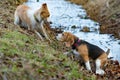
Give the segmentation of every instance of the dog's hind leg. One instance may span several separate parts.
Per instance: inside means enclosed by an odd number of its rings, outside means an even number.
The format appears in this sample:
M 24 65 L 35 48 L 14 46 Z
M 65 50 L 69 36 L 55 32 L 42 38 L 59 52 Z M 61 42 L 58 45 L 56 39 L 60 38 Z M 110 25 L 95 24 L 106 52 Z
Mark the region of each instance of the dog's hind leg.
M 104 70 L 101 69 L 101 61 L 102 60 L 98 59 L 95 61 L 96 65 L 96 74 L 103 75 L 105 73 Z
M 15 25 L 19 25 L 20 23 L 20 19 L 18 15 L 17 16 L 17 12 L 15 12 L 14 17 L 14 23 Z
M 109 56 L 105 53 L 104 53 L 95 61 L 96 65 L 96 74 L 98 74 L 102 75 L 106 72 L 102 69 L 103 67 L 105 65 L 107 61 L 107 56 Z M 110 50 L 106 51 L 109 52 L 109 51 Z
M 34 31 L 39 37 L 42 41 L 44 41 L 42 37 L 39 32 L 38 33 L 35 29 Z
M 88 50 L 86 45 L 81 45 L 78 50 L 79 53 L 83 59 L 85 63 L 86 69 L 90 71 L 91 71 L 91 68 L 89 58 Z
M 41 23 L 41 28 L 42 26 L 43 33 L 46 39 L 49 39 L 47 40 L 51 41 L 46 32 L 43 25 L 43 20 Z

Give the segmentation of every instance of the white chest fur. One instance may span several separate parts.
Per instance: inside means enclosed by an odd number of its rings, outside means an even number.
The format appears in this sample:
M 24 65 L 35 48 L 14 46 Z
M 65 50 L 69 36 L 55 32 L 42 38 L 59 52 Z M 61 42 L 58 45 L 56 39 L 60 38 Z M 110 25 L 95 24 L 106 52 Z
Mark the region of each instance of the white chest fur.
M 80 53 L 78 51 L 74 50 L 73 49 L 73 53 L 76 55 L 80 55 Z
M 35 27 L 36 21 L 34 17 L 35 11 L 36 10 L 31 10 L 31 9 L 27 11 L 27 15 L 30 19 L 30 21 L 32 25 L 32 27 Z

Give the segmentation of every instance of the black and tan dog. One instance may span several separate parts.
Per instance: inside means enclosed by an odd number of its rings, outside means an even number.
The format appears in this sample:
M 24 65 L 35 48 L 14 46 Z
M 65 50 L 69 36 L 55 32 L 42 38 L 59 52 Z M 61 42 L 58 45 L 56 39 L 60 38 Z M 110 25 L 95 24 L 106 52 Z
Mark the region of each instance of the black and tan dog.
M 73 51 L 75 54 L 79 54 L 83 59 L 85 63 L 86 69 L 91 71 L 91 68 L 89 60 L 91 57 L 94 61 L 95 59 L 96 69 L 96 74 L 104 75 L 103 74 L 105 73 L 104 70 L 101 69 L 106 62 L 107 61 L 107 57 L 109 52 L 109 50 L 106 52 L 102 50 L 102 49 L 95 45 L 89 43 L 83 40 L 81 40 L 77 37 L 71 33 L 69 32 L 64 32 L 61 34 L 59 34 L 55 37 L 60 41 L 61 41 L 65 43 L 66 47 L 72 47 Z

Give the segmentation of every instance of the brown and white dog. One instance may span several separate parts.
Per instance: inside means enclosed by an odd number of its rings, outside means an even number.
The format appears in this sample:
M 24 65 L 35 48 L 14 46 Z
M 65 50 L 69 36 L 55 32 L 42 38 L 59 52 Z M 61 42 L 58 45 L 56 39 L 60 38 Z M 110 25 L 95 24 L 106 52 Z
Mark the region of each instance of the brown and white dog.
M 43 40 L 42 36 L 39 34 L 43 34 L 41 35 L 45 36 L 46 39 L 50 40 L 45 30 L 43 25 L 45 20 L 47 20 L 47 19 L 50 15 L 49 11 L 48 10 L 47 4 L 45 3 L 43 3 L 41 7 L 39 9 L 35 10 L 31 9 L 31 8 L 24 4 L 23 5 L 19 5 L 16 10 L 14 16 L 14 23 L 15 25 L 19 25 L 24 28 L 28 28 L 26 29 L 33 31 L 39 36 L 41 40 Z
M 103 69 L 102 71 L 102 67 L 103 67 L 107 60 L 108 52 L 109 54 L 109 48 L 107 52 L 103 51 L 102 49 L 95 45 L 89 43 L 83 40 L 81 40 L 77 37 L 71 33 L 69 32 L 64 32 L 61 34 L 59 34 L 56 36 L 57 40 L 61 41 L 65 43 L 66 47 L 72 47 L 74 55 L 75 54 L 79 54 L 83 59 L 85 63 L 86 69 L 90 71 L 91 71 L 91 68 L 89 60 L 91 57 L 94 61 L 95 59 L 96 69 L 96 74 L 104 75 L 103 74 L 105 73 Z

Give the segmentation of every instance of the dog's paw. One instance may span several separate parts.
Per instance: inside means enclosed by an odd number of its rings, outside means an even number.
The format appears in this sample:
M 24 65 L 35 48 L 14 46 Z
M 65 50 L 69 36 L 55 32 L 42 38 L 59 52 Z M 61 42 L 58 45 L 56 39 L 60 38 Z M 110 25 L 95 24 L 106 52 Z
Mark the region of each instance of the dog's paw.
M 70 54 L 70 52 L 65 52 L 62 54 L 66 55 Z
M 98 70 L 96 70 L 96 74 L 103 75 L 105 74 L 104 70 L 100 69 Z

